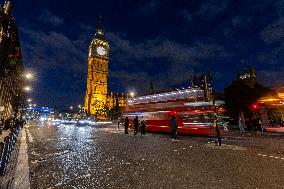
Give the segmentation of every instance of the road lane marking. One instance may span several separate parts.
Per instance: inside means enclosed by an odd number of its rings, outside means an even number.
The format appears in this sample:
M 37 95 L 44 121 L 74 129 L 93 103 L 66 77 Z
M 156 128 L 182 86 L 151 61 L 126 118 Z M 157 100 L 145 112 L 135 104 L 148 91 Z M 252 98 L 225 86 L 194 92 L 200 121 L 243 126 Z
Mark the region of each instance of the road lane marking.
M 228 150 L 243 151 L 247 149 L 246 148 L 233 145 L 223 144 L 220 146 L 215 145 L 217 144 L 211 143 L 209 144 L 205 144 L 205 148 L 206 147 L 217 149 Z
M 267 157 L 271 158 L 284 160 L 284 157 L 274 156 L 271 155 L 269 156 L 265 154 L 257 154 L 258 156 Z

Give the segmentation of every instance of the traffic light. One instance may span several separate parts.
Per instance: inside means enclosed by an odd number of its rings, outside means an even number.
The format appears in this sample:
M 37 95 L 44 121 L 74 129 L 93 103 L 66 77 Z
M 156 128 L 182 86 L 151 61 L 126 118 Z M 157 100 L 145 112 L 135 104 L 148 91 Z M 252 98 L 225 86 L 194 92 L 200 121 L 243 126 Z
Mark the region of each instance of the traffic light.
M 252 111 L 258 111 L 260 107 L 260 104 L 258 103 L 253 103 L 252 106 Z

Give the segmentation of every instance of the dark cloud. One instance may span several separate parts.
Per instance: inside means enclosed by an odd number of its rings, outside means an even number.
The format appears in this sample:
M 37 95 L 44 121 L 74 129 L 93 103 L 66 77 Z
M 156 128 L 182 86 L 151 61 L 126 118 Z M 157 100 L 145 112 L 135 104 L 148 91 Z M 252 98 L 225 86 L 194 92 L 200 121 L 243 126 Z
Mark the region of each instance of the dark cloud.
M 266 86 L 270 86 L 276 88 L 283 87 L 284 85 L 284 76 L 283 78 L 284 72 L 284 65 L 283 67 L 279 67 L 279 69 L 275 71 L 271 70 L 259 70 L 257 74 L 258 81 Z
M 155 13 L 157 10 L 157 0 L 152 0 L 144 4 L 143 5 L 141 11 L 142 13 L 146 15 Z
M 63 104 L 67 104 L 73 101 L 82 101 L 82 97 L 81 95 L 84 91 L 86 76 L 86 70 L 87 52 L 82 50 L 77 44 L 79 39 L 77 40 L 73 40 L 61 33 L 54 31 L 50 31 L 46 32 L 27 28 L 20 28 L 22 37 L 25 41 L 22 47 L 23 51 L 23 57 L 25 64 L 30 66 L 37 73 L 38 81 L 35 86 L 36 94 L 32 94 L 38 97 L 38 101 L 45 101 L 51 104 L 55 101 Z
M 115 59 L 119 61 L 121 57 L 124 61 L 135 60 L 143 60 L 147 58 L 165 58 L 169 60 L 174 64 L 190 64 L 194 65 L 197 60 L 202 60 L 212 58 L 217 56 L 220 57 L 225 57 L 230 55 L 222 46 L 217 44 L 198 41 L 191 45 L 182 44 L 178 42 L 163 38 L 159 38 L 146 40 L 142 42 L 136 42 L 132 41 L 114 33 L 108 33 L 108 39 L 112 42 L 111 47 L 114 52 Z
M 118 64 L 119 69 L 124 70 L 122 71 L 114 72 L 111 77 L 114 77 L 119 80 L 123 80 L 122 84 L 126 89 L 129 85 L 129 83 L 139 89 L 143 92 L 149 88 L 144 86 L 146 82 L 147 87 L 152 79 L 155 81 L 157 88 L 161 89 L 180 84 L 186 81 L 189 86 L 189 80 L 191 79 L 195 69 L 199 67 L 207 68 L 206 60 L 213 59 L 223 59 L 232 56 L 232 54 L 226 51 L 225 48 L 218 44 L 202 42 L 200 41 L 195 43 L 191 46 L 180 43 L 163 38 L 150 39 L 140 42 L 132 41 L 115 33 L 108 33 L 107 37 L 110 40 L 112 60 L 115 60 L 109 64 Z M 137 77 L 138 72 L 141 75 L 141 77 Z M 214 62 L 210 64 L 218 64 L 218 62 Z M 136 79 L 138 78 L 144 78 L 142 79 Z
M 276 0 L 275 3 L 276 11 L 279 16 L 282 17 L 284 16 L 284 0 Z
M 47 9 L 43 9 L 45 10 L 42 10 L 41 14 L 38 19 L 41 21 L 51 24 L 54 26 L 58 26 L 64 23 L 64 19 L 61 18 L 55 15 L 48 10 Z
M 181 12 L 181 16 L 184 16 L 182 17 L 186 20 L 184 21 L 191 22 L 193 20 L 193 16 L 194 16 L 192 13 L 187 10 L 182 10 Z
M 266 45 L 264 47 L 262 51 L 258 52 L 257 57 L 257 61 L 267 68 L 259 70 L 258 78 L 260 82 L 268 86 L 279 87 L 284 85 L 284 63 L 283 65 L 284 57 L 284 19 L 283 10 L 284 0 L 278 0 L 273 2 L 275 7 L 278 14 L 274 21 L 270 23 L 265 27 L 263 29 L 260 33 L 260 38 L 264 41 Z
M 219 1 L 213 0 L 204 0 L 200 5 L 199 9 L 196 14 L 205 18 L 212 19 L 219 15 L 220 14 L 228 8 L 228 0 L 217 0 Z
M 283 0 L 244 0 L 240 1 L 224 0 L 162 1 L 154 0 L 142 1 L 127 1 L 127 3 L 109 3 L 109 1 L 92 1 L 94 6 L 82 4 L 73 4 L 66 0 L 62 0 L 62 5 L 70 5 L 77 10 L 76 14 L 66 12 L 58 6 L 47 6 L 51 4 L 59 4 L 54 0 L 50 0 L 44 7 L 39 18 L 29 12 L 24 12 L 23 15 L 29 15 L 31 18 L 25 18 L 25 23 L 20 25 L 21 38 L 25 64 L 36 70 L 39 78 L 38 85 L 39 100 L 43 98 L 42 102 L 48 102 L 47 98 L 53 97 L 58 104 L 65 105 L 79 99 L 83 102 L 86 82 L 88 46 L 94 34 L 98 15 L 104 15 L 106 31 L 109 31 L 106 36 L 110 43 L 109 86 L 113 91 L 121 91 L 135 88 L 138 92 L 146 92 L 151 80 L 157 89 L 165 89 L 188 85 L 190 80 L 194 74 L 202 73 L 209 70 L 213 73 L 215 84 L 221 91 L 231 80 L 235 79 L 237 69 L 242 67 L 241 60 L 245 59 L 256 68 L 259 81 L 266 85 L 283 84 L 284 41 Z M 41 6 L 43 1 L 36 1 Z M 61 13 L 64 17 L 53 13 Z
M 279 20 L 278 20 L 272 24 L 268 25 L 261 33 L 261 36 L 263 40 L 267 43 L 273 43 L 277 42 L 283 45 L 284 45 L 284 17 L 280 17 Z

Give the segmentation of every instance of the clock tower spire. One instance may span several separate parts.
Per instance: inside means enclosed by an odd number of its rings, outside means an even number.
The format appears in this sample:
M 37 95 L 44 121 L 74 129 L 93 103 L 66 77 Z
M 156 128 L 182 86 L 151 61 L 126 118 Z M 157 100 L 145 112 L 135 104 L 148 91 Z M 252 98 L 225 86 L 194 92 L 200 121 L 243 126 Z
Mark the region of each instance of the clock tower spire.
M 100 16 L 98 25 L 97 26 L 96 31 L 96 35 L 100 35 L 104 36 L 105 34 L 103 23 L 103 18 L 104 17 Z
M 109 44 L 107 40 L 105 35 L 105 31 L 103 25 L 102 17 L 100 17 L 98 25 L 94 37 L 89 46 L 88 64 L 88 68 L 87 85 L 85 99 L 85 112 L 95 115 L 98 117 L 103 117 L 101 110 L 107 105 L 107 84 L 108 74 L 109 52 Z

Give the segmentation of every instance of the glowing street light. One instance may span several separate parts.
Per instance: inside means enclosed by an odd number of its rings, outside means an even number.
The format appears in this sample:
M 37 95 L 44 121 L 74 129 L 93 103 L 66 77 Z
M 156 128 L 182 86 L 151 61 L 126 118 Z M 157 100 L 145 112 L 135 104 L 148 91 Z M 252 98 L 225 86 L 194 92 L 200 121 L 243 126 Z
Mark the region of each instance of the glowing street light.
M 81 104 L 79 104 L 78 107 L 80 110 L 82 108 Z
M 130 92 L 130 96 L 133 98 L 135 94 L 134 92 Z
M 31 80 L 33 78 L 33 74 L 30 72 L 29 72 L 24 75 L 26 79 Z
M 31 91 L 31 87 L 30 86 L 26 86 L 25 88 L 24 86 L 24 90 L 28 92 Z
M 27 101 L 28 102 L 32 102 L 32 99 L 29 98 Z
M 70 106 L 70 110 L 73 110 L 73 106 Z

